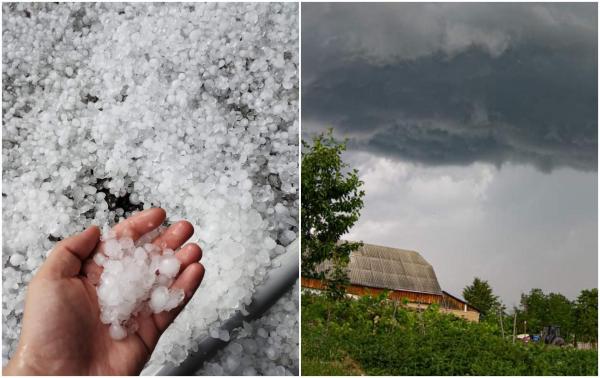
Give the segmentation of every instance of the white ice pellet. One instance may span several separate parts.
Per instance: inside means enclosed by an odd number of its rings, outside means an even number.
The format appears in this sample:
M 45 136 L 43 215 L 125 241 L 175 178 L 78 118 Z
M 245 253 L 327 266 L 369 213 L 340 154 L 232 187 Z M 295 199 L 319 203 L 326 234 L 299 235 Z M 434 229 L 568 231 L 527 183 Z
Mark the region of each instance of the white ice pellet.
M 93 260 L 98 266 L 103 266 L 106 260 L 106 256 L 99 252 L 98 252 L 94 255 Z
M 275 349 L 271 346 L 269 346 L 266 350 L 265 352 L 268 358 L 272 360 L 273 360 L 277 357 L 277 353 Z
M 166 306 L 169 299 L 169 294 L 167 288 L 163 286 L 159 286 L 152 291 L 150 301 L 150 307 L 154 313 L 162 312 Z
M 104 244 L 104 252 L 108 257 L 113 258 L 120 258 L 122 255 L 122 249 L 121 245 L 118 240 L 114 239 L 108 239 Z
M 25 259 L 23 255 L 19 254 L 13 254 L 10 258 L 10 263 L 15 266 L 18 266 L 25 262 Z
M 119 325 L 115 323 L 112 323 L 109 328 L 109 333 L 111 337 L 112 338 L 116 340 L 120 340 L 124 339 L 127 335 L 127 333 L 126 329 Z
M 228 331 L 223 329 L 219 331 L 219 339 L 226 342 L 230 340 L 230 335 Z
M 255 376 L 257 375 L 257 371 L 253 367 L 249 366 L 242 371 L 242 375 L 245 376 Z
M 180 266 L 180 262 L 176 257 L 172 256 L 165 256 L 160 260 L 159 270 L 160 274 L 163 274 L 168 277 L 174 277 L 178 273 Z
M 263 338 L 267 338 L 268 337 L 268 333 L 262 328 L 259 328 L 257 332 L 257 335 Z

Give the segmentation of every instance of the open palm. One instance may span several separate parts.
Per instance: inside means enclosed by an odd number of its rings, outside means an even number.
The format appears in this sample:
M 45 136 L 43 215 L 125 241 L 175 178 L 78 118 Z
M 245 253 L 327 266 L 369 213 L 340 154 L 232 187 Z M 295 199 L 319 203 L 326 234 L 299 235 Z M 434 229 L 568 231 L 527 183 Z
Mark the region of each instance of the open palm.
M 93 252 L 102 247 L 99 228 L 94 226 L 77 235 L 64 240 L 58 244 L 32 280 L 28 289 L 19 345 L 15 354 L 5 369 L 4 374 L 83 375 L 138 375 L 150 356 L 160 336 L 191 297 L 202 280 L 205 270 L 199 262 L 202 253 L 198 245 L 191 243 L 179 249 L 193 235 L 193 227 L 189 222 L 181 221 L 170 227 L 152 242 L 162 247 L 178 250 L 176 255 L 182 265 L 173 286 L 184 290 L 185 296 L 184 303 L 171 311 L 137 316 L 138 331 L 122 340 L 113 340 L 108 333 L 109 326 L 100 322 L 100 311 L 95 288 L 102 268 L 93 262 Z M 135 240 L 161 225 L 166 216 L 164 209 L 152 208 L 135 215 L 113 227 L 118 238 L 126 236 Z

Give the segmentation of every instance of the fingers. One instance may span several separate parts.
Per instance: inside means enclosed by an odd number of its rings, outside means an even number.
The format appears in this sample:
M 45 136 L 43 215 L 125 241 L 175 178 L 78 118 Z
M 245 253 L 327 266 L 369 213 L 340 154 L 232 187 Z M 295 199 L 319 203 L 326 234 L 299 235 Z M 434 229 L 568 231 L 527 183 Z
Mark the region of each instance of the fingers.
M 153 230 L 162 224 L 166 217 L 166 212 L 161 208 L 150 208 L 134 215 L 124 220 L 115 226 L 114 226 L 113 230 L 116 234 L 118 238 L 128 237 L 136 241 L 143 235 Z
M 91 226 L 82 232 L 63 240 L 57 244 L 40 270 L 40 274 L 45 275 L 52 275 L 56 277 L 70 277 L 79 274 L 83 261 L 88 258 L 99 242 L 100 234 L 100 229 L 96 226 Z
M 186 245 L 178 251 L 175 254 L 181 265 L 180 268 L 180 273 L 188 266 L 193 263 L 200 261 L 202 257 L 202 250 L 196 243 L 191 243 Z
M 156 326 L 161 334 L 167 328 L 191 298 L 200 284 L 204 276 L 205 270 L 202 264 L 196 262 L 187 266 L 180 274 L 174 283 L 171 288 L 180 288 L 184 290 L 185 297 L 182 304 L 170 311 L 166 312 L 162 312 L 154 315 L 154 319 Z
M 174 250 L 178 249 L 184 243 L 192 236 L 194 232 L 194 227 L 187 221 L 179 221 L 171 226 L 154 240 L 153 243 L 162 249 L 168 248 Z
M 95 286 L 99 284 L 101 275 L 103 271 L 103 267 L 95 263 L 92 258 L 86 260 L 83 264 L 82 272 L 84 276 L 88 279 L 91 284 Z
M 135 215 L 129 219 L 133 220 L 133 223 L 126 224 L 122 222 L 114 228 L 118 236 L 128 236 L 136 240 L 144 233 L 151 231 L 150 227 L 152 223 L 156 227 L 164 221 L 161 212 L 164 213 L 161 209 L 148 209 L 160 211 L 146 211 Z M 176 250 L 193 235 L 193 227 L 188 221 L 180 221 L 170 227 L 162 234 L 155 239 L 153 243 L 162 249 L 167 248 Z M 189 244 L 175 253 L 181 265 L 180 272 L 193 262 L 198 262 L 201 258 L 202 252 L 199 246 L 195 244 Z M 103 269 L 95 263 L 92 259 L 88 259 L 84 265 L 83 270 L 85 276 L 89 279 L 92 284 L 96 285 L 98 282 Z M 102 251 L 102 247 L 100 247 L 98 254 Z
M 153 230 L 162 224 L 166 217 L 166 212 L 161 208 L 150 208 L 134 215 L 114 226 L 113 230 L 118 238 L 128 237 L 136 241 L 143 235 Z M 99 267 L 91 258 L 84 262 L 83 271 L 84 275 L 89 279 L 92 284 L 96 285 L 98 282 L 103 269 L 100 265 Z M 101 243 L 98 249 L 97 253 L 103 253 L 103 243 Z

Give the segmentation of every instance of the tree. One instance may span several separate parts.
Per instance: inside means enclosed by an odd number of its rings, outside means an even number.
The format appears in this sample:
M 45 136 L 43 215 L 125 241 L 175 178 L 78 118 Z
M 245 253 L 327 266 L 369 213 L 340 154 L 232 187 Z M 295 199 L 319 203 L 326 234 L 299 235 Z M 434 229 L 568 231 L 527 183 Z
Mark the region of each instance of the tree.
M 547 306 L 551 315 L 549 317 L 550 325 L 557 325 L 561 327 L 561 337 L 568 342 L 573 342 L 574 326 L 573 322 L 574 308 L 574 303 L 560 293 L 549 293 L 547 296 L 548 305 Z
M 561 335 L 566 341 L 571 342 L 574 329 L 573 317 L 574 309 L 574 304 L 563 295 L 559 293 L 553 293 L 545 294 L 540 288 L 534 288 L 527 294 L 521 294 L 520 322 L 527 321 L 527 325 L 528 333 L 541 333 L 545 326 L 561 326 Z
M 549 312 L 548 304 L 545 295 L 542 290 L 538 288 L 535 288 L 530 290 L 529 294 L 523 293 L 521 295 L 519 314 L 520 321 L 527 321 L 527 328 L 530 333 L 541 333 L 544 326 L 550 325 Z
M 575 330 L 578 340 L 597 343 L 598 337 L 598 289 L 595 288 L 590 290 L 582 290 L 575 302 L 574 316 Z
M 490 316 L 501 306 L 497 296 L 493 294 L 493 291 L 488 282 L 475 277 L 473 283 L 467 286 L 463 290 L 463 297 L 468 303 L 478 309 L 483 319 Z
M 364 191 L 360 189 L 363 183 L 359 178 L 357 169 L 350 170 L 347 164 L 342 161 L 341 156 L 347 145 L 334 140 L 331 129 L 326 133 L 314 137 L 311 144 L 302 141 L 303 149 L 301 171 L 301 218 L 302 230 L 301 239 L 302 261 L 302 274 L 308 277 L 324 278 L 327 272 L 317 272 L 317 266 L 327 260 L 332 262 L 333 268 L 327 277 L 331 293 L 336 297 L 343 295 L 344 287 L 347 282 L 346 268 L 350 253 L 362 244 L 354 242 L 340 242 L 341 236 L 348 232 L 350 228 L 358 220 L 363 203 Z

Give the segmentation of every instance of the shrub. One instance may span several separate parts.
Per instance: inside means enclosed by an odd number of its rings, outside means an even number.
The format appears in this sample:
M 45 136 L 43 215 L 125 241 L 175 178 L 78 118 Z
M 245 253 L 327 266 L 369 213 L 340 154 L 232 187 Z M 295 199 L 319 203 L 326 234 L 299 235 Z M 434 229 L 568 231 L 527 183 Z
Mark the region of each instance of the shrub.
M 385 300 L 385 296 L 373 297 L 363 297 L 357 300 L 345 299 L 336 301 L 320 295 L 302 294 L 302 366 L 304 375 L 353 375 L 360 371 L 368 375 L 597 375 L 597 351 L 579 350 L 535 344 L 516 344 L 501 338 L 489 324 L 469 322 L 449 314 L 440 313 L 435 305 L 419 313 L 395 302 Z

